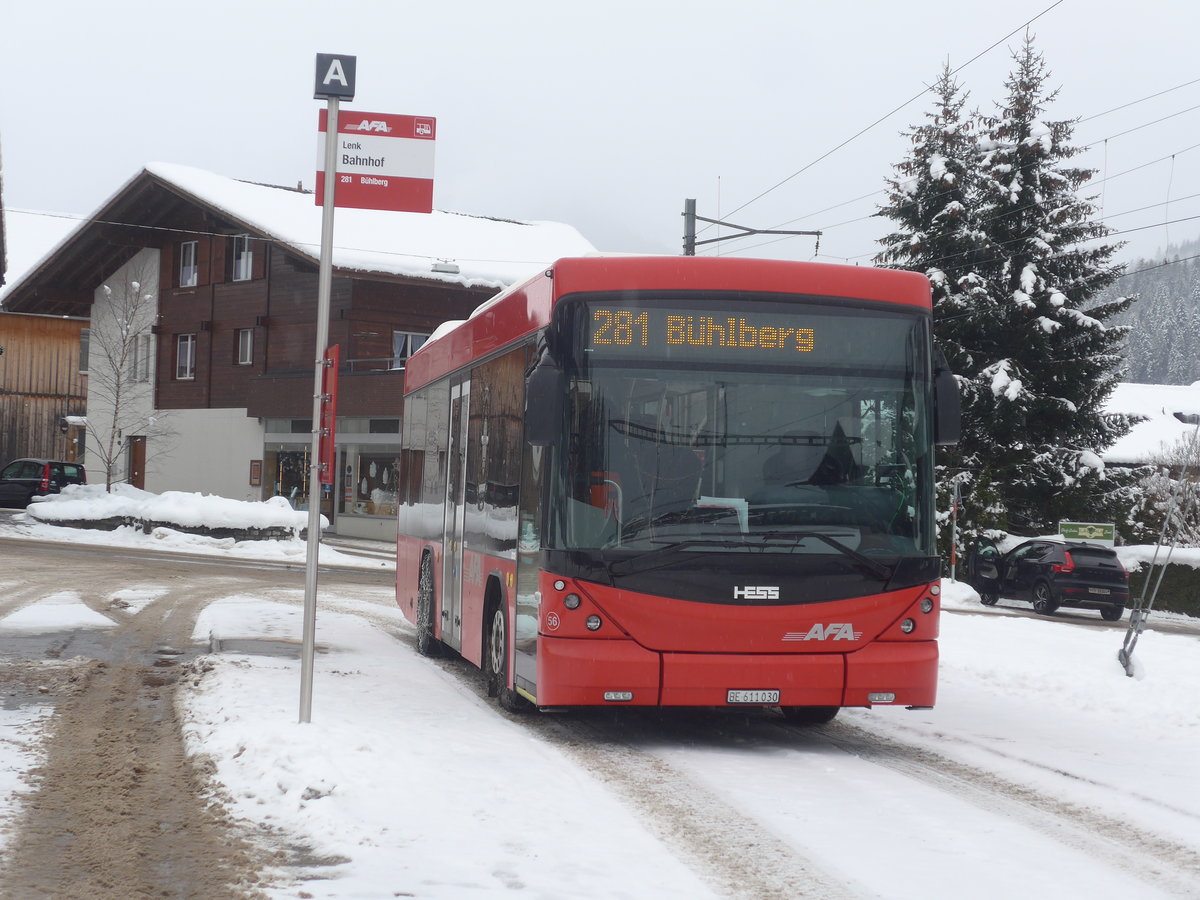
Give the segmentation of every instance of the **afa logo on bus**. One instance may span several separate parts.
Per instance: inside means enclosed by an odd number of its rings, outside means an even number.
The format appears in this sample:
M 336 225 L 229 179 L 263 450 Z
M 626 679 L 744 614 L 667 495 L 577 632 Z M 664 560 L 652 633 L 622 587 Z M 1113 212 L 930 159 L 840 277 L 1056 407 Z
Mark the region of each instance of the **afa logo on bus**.
M 851 623 L 836 623 L 822 624 L 818 623 L 813 625 L 808 632 L 790 632 L 784 635 L 783 641 L 812 641 L 841 640 L 856 641 L 861 638 L 862 632 L 856 631 Z

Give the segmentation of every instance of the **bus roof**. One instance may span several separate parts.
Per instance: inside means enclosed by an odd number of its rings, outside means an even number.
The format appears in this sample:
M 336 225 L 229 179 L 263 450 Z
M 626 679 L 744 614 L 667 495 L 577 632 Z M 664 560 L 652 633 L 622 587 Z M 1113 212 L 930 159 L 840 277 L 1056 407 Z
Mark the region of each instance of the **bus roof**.
M 739 291 L 814 295 L 890 302 L 930 311 L 931 307 L 930 285 L 923 275 L 907 271 L 817 263 L 726 257 L 596 255 L 560 259 L 538 274 L 506 290 L 477 308 L 469 319 L 440 327 L 426 344 L 406 362 L 404 392 L 411 392 L 475 360 L 486 356 L 548 324 L 555 300 L 579 292 L 646 291 Z

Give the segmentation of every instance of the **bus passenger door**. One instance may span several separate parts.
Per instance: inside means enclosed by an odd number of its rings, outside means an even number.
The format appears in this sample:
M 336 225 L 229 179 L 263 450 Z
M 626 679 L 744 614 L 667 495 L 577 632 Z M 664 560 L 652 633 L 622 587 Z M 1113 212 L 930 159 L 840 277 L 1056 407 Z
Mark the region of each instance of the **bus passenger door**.
M 462 637 L 462 603 L 464 540 L 467 468 L 466 463 L 470 392 L 470 381 L 451 386 L 450 401 L 450 418 L 448 439 L 446 495 L 444 507 L 444 526 L 441 619 L 441 641 L 454 650 L 461 651 Z

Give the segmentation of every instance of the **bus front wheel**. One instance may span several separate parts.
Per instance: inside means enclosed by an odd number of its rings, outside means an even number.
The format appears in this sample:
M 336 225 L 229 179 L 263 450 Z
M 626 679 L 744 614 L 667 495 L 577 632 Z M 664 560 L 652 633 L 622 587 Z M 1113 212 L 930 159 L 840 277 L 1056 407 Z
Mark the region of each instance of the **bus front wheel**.
M 507 633 L 508 629 L 507 616 L 502 604 L 498 604 L 493 608 L 490 628 L 488 632 L 488 643 L 485 661 L 488 695 L 496 697 L 501 708 L 511 712 L 522 712 L 528 710 L 530 705 L 518 692 L 508 686 L 508 644 Z

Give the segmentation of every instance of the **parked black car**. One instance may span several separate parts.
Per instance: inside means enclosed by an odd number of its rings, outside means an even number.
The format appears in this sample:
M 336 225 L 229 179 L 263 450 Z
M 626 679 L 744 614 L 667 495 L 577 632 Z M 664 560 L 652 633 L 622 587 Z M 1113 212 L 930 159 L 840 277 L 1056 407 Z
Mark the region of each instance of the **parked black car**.
M 978 551 L 972 563 L 971 579 L 984 605 L 994 605 L 1002 597 L 1032 602 L 1035 612 L 1048 616 L 1061 607 L 1098 609 L 1105 620 L 1116 621 L 1121 618 L 1129 598 L 1128 575 L 1113 549 L 1097 545 L 1048 539 L 1035 539 L 1022 543 L 1002 556 L 994 547 L 985 546 Z
M 59 493 L 67 484 L 86 484 L 85 468 L 81 463 L 27 458 L 11 461 L 0 472 L 0 507 L 26 508 L 33 497 Z

